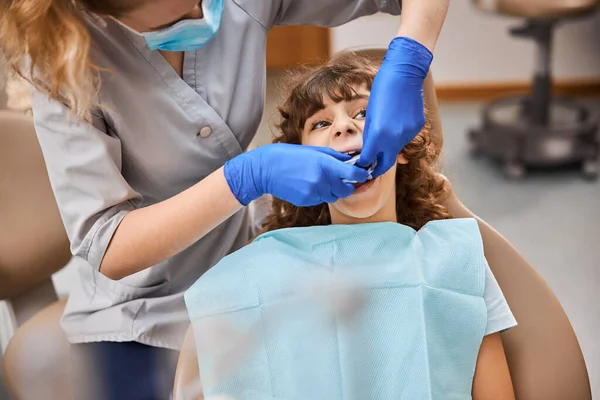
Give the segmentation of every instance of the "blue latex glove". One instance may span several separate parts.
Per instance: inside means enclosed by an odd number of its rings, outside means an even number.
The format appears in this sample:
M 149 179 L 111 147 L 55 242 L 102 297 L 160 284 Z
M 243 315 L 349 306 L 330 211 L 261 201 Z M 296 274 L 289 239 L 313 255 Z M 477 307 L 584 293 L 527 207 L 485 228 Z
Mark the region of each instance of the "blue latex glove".
M 367 171 L 359 167 L 343 163 L 351 157 L 328 148 L 288 144 L 271 144 L 256 149 L 238 156 L 227 162 L 224 167 L 225 177 L 233 194 L 241 204 L 246 205 L 264 194 L 270 194 L 275 197 L 298 206 L 312 206 L 324 203 L 333 203 L 339 199 L 350 196 L 354 191 L 354 184 L 341 182 L 345 179 L 364 183 L 368 177 Z
M 432 53 L 424 46 L 412 39 L 404 37 L 397 37 L 391 42 L 381 67 L 374 80 L 368 104 L 363 140 L 363 148 L 357 164 L 361 166 L 371 165 L 377 158 L 378 164 L 373 173 L 374 178 L 387 172 L 396 162 L 397 156 L 404 147 L 415 138 L 424 126 L 425 122 L 423 92 L 423 84 L 429 70 L 433 57 Z

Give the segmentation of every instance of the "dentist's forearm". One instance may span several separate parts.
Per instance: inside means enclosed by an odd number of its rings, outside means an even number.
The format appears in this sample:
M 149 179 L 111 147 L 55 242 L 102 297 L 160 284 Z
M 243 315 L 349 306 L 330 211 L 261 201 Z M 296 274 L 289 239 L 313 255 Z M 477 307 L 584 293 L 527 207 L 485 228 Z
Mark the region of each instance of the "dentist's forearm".
M 449 4 L 449 0 L 398 0 L 402 2 L 402 14 L 400 27 L 397 36 L 401 36 L 408 37 L 415 40 L 423 45 L 433 52 L 445 20 L 448 10 Z
M 150 267 L 177 254 L 201 238 L 243 207 L 233 195 L 223 174 L 223 167 L 190 188 L 171 198 L 150 206 L 134 210 L 126 215 L 115 232 L 101 264 L 100 271 L 111 279 L 117 280 Z

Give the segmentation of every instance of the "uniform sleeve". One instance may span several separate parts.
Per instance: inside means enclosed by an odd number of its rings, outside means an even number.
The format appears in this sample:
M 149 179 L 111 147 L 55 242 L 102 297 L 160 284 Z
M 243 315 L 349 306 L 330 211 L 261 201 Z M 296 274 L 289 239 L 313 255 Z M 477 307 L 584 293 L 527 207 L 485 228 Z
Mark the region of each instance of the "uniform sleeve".
M 335 27 L 360 17 L 374 14 L 378 12 L 382 12 L 394 15 L 399 15 L 401 10 L 401 0 L 277 0 L 273 2 L 280 6 L 275 15 L 274 25 L 309 25 L 329 27 Z
M 47 96 L 32 90 L 32 99 L 35 127 L 47 168 L 50 181 L 71 246 L 71 251 L 73 255 L 84 259 L 95 268 L 99 268 L 109 243 L 117 227 L 125 215 L 139 205 L 141 198 L 127 183 L 121 174 L 121 143 L 119 139 L 108 134 L 104 120 L 98 116 L 94 116 L 91 123 L 78 121 L 64 104 L 50 100 Z
M 252 0 L 234 0 L 232 2 L 267 30 L 276 25 L 308 25 L 328 27 L 335 27 L 360 17 L 382 12 L 394 15 L 399 15 L 401 10 L 401 0 L 262 0 L 258 1 Z
M 487 319 L 487 325 L 485 335 L 489 335 L 495 333 L 504 331 L 516 326 L 517 322 L 512 313 L 499 285 L 486 261 L 485 270 L 486 268 L 486 277 L 484 293 L 484 300 L 486 304 L 488 318 Z

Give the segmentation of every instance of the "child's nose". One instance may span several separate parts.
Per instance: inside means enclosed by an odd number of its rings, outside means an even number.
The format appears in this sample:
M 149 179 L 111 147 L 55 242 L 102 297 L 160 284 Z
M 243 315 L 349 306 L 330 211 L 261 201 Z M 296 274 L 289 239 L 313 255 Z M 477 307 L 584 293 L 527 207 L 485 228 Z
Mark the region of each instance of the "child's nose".
M 342 137 L 348 135 L 355 135 L 358 131 L 357 127 L 350 121 L 345 121 L 340 123 L 336 124 L 334 131 L 335 136 L 338 137 Z

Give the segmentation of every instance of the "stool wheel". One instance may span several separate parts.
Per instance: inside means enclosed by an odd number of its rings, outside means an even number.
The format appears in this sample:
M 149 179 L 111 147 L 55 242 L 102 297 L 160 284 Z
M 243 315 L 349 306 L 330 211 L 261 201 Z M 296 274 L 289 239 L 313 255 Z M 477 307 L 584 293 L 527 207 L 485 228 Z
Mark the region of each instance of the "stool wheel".
M 503 172 L 506 178 L 511 181 L 518 181 L 522 180 L 525 176 L 525 166 L 521 163 L 512 161 L 514 162 L 507 162 L 503 167 Z
M 582 162 L 581 167 L 581 172 L 585 180 L 593 181 L 597 180 L 599 176 L 599 167 L 597 159 L 587 159 Z

